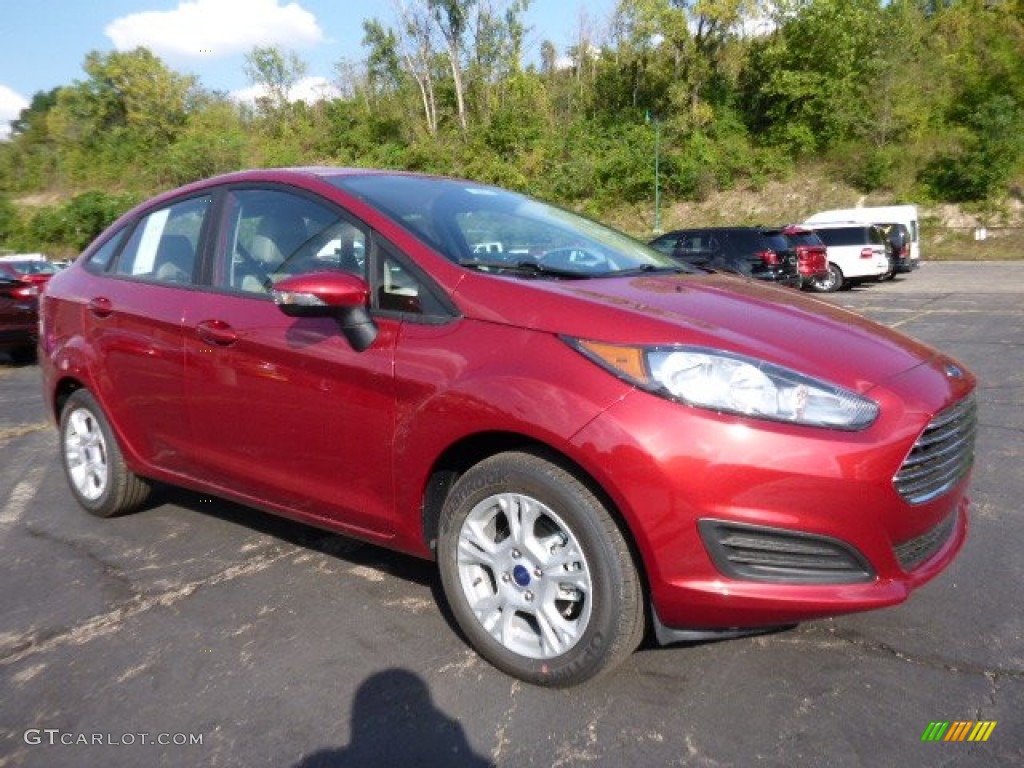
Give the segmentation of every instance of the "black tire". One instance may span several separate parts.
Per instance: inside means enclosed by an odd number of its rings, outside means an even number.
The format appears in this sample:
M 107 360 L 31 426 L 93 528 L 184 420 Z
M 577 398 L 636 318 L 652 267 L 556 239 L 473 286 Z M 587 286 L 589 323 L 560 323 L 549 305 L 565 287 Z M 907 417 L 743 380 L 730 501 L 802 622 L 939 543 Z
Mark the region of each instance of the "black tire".
M 828 276 L 821 278 L 813 278 L 809 280 L 809 285 L 812 291 L 823 293 L 832 293 L 843 287 L 845 281 L 844 276 L 840 268 L 834 264 L 828 263 Z
M 105 518 L 129 513 L 136 510 L 147 500 L 151 487 L 149 481 L 134 474 L 125 465 L 122 453 L 105 415 L 93 396 L 87 390 L 79 389 L 68 398 L 61 413 L 60 424 L 60 443 L 62 462 L 69 487 L 79 504 L 91 514 Z
M 438 563 L 445 594 L 458 624 L 479 654 L 504 672 L 533 684 L 554 687 L 573 686 L 611 670 L 633 652 L 642 639 L 645 627 L 643 591 L 631 551 L 618 525 L 601 501 L 570 472 L 534 454 L 509 452 L 492 456 L 467 471 L 457 482 L 444 505 L 439 523 Z

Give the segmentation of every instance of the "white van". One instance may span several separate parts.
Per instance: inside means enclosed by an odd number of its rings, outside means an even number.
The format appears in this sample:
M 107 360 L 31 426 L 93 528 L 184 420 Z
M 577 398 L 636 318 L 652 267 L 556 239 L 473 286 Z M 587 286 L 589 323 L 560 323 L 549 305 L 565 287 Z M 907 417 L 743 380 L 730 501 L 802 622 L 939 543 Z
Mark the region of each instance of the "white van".
M 905 225 L 910 233 L 910 268 L 915 269 L 919 266 L 920 248 L 917 206 L 903 205 L 867 207 L 827 210 L 816 213 L 806 219 L 803 223 L 813 228 L 815 224 L 838 222 L 853 222 L 871 224 L 901 223 Z
M 874 224 L 857 222 L 830 222 L 804 226 L 812 227 L 827 248 L 828 274 L 810 279 L 807 286 L 818 292 L 832 292 L 868 280 L 883 280 L 891 273 L 892 265 L 882 229 Z

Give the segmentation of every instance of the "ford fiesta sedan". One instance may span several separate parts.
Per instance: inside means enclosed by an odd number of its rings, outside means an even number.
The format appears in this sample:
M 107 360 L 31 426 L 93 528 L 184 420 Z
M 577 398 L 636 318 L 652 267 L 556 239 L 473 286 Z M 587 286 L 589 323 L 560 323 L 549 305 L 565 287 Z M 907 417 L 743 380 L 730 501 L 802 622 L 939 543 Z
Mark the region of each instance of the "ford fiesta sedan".
M 975 379 L 961 364 L 913 340 L 800 294 L 744 278 L 698 272 L 604 226 L 518 194 L 471 182 L 390 172 L 320 168 L 242 172 L 180 188 L 133 209 L 96 240 L 72 266 L 53 277 L 43 298 L 39 354 L 46 400 L 59 426 L 60 453 L 71 489 L 83 508 L 103 518 L 140 508 L 153 480 L 184 486 L 435 561 L 453 615 L 475 649 L 498 668 L 532 683 L 566 687 L 607 671 L 630 654 L 649 630 L 662 643 L 728 636 L 897 603 L 948 566 L 966 540 L 968 480 L 976 427 Z

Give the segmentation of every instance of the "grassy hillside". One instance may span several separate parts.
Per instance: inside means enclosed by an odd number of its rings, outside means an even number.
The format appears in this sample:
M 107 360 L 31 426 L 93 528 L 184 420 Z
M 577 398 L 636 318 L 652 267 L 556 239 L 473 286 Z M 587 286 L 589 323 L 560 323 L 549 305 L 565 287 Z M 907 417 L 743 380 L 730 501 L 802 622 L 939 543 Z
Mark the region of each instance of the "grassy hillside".
M 816 211 L 828 209 L 918 202 L 881 194 L 864 195 L 852 186 L 831 180 L 821 168 L 804 167 L 784 180 L 771 181 L 758 188 L 746 186 L 710 194 L 704 201 L 663 201 L 660 216 L 661 229 L 667 231 L 675 228 L 724 225 L 775 225 L 801 221 Z M 1024 200 L 1015 195 L 999 205 L 990 204 L 985 207 L 946 204 L 930 205 L 918 203 L 925 259 L 935 260 L 989 260 L 1024 259 Z M 653 201 L 645 206 L 623 207 L 610 212 L 603 219 L 641 239 L 652 237 L 655 219 Z M 983 226 L 988 237 L 984 240 L 975 240 L 975 232 Z

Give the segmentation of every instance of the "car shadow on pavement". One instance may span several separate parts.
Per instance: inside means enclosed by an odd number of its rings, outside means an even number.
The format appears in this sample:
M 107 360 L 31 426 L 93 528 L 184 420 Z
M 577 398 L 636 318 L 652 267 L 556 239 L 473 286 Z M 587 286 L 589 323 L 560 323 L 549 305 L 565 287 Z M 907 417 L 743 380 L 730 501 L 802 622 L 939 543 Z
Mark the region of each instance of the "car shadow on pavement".
M 259 509 L 218 498 L 215 505 L 210 504 L 211 495 L 156 483 L 152 497 L 142 511 L 166 504 L 176 505 L 205 516 L 214 517 L 224 521 L 354 565 L 370 567 L 400 579 L 433 589 L 436 579 L 436 568 L 432 562 L 398 552 L 273 514 Z
M 371 675 L 357 688 L 351 709 L 350 737 L 347 746 L 322 749 L 303 757 L 293 768 L 355 768 L 362 766 L 442 766 L 450 768 L 493 768 L 493 761 L 475 753 L 470 745 L 460 722 L 450 717 L 434 704 L 429 687 L 417 674 L 402 668 L 391 668 Z
M 209 503 L 210 495 L 174 486 L 157 483 L 150 498 L 140 513 L 168 504 L 174 505 L 266 535 L 304 549 L 322 554 L 350 565 L 368 567 L 404 581 L 428 588 L 441 616 L 452 632 L 468 648 L 470 644 L 451 612 L 434 562 L 405 554 L 353 538 L 282 517 L 248 506 L 222 499 L 214 506 Z

